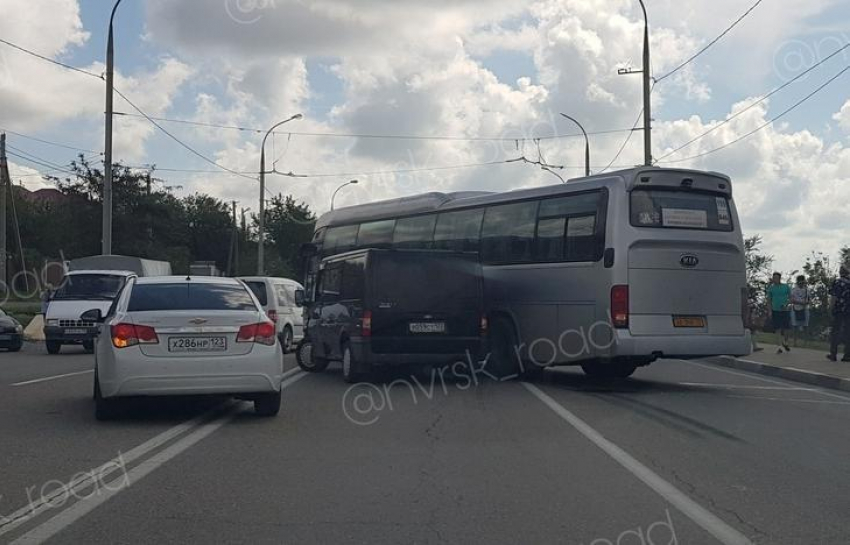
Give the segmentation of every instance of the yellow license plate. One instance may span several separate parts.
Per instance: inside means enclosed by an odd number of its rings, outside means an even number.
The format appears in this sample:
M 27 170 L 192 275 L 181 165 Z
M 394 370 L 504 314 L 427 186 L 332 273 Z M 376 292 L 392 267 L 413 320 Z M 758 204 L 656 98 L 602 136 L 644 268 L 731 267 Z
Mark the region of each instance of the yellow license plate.
M 679 327 L 700 328 L 705 327 L 705 318 L 703 317 L 674 316 L 673 321 L 674 327 Z

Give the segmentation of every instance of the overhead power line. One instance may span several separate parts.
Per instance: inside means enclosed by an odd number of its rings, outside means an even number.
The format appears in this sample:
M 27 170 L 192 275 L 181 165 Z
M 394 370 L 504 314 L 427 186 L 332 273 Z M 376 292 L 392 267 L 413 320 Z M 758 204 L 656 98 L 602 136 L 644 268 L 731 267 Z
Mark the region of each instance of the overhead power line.
M 788 81 L 773 89 L 763 96 L 725 119 L 702 133 L 660 157 L 658 162 L 678 152 L 715 131 L 769 98 L 780 91 L 802 78 L 837 55 L 850 47 L 850 41 L 837 50 Z M 666 161 L 669 163 L 678 161 Z
M 532 142 L 538 140 L 548 140 L 578 137 L 583 137 L 582 133 L 559 134 L 536 137 L 482 136 L 477 137 L 473 136 L 419 135 L 351 133 L 317 132 L 291 131 L 278 131 L 274 134 L 280 134 L 297 136 L 378 139 L 455 141 L 515 142 Z M 218 124 L 180 119 L 150 116 L 155 121 L 211 128 L 234 130 L 262 134 L 266 132 L 262 129 L 242 126 Z M 635 129 L 623 128 L 588 132 L 588 135 L 602 135 L 628 132 Z M 137 114 L 122 112 L 114 112 L 115 115 L 135 117 L 142 117 Z
M 720 34 L 686 60 L 665 74 L 655 79 L 657 83 L 671 76 L 683 68 L 705 52 L 714 45 L 733 29 L 757 7 L 761 4 L 763 0 L 757 0 L 754 4 L 739 17 L 728 27 Z
M 53 164 L 48 163 L 37 159 L 20 154 L 13 151 L 7 151 L 7 154 L 18 158 L 22 160 L 48 169 L 52 171 L 58 171 L 69 174 L 74 174 L 74 172 L 69 169 Z
M 699 154 L 684 158 L 670 161 L 662 161 L 667 164 L 684 162 L 690 160 L 706 156 L 726 148 L 745 139 L 775 122 L 801 105 L 816 94 L 836 80 L 850 69 L 850 64 L 821 85 L 781 113 L 775 116 L 751 131 L 723 145 Z
M 35 137 L 3 128 L 0 127 L 0 132 L 4 132 L 29 140 L 70 150 L 83 152 L 89 154 L 95 154 L 102 155 L 102 152 L 97 151 L 60 143 Z
M 162 132 L 182 147 L 206 162 L 222 170 L 230 173 L 234 175 L 249 179 L 256 179 L 239 172 L 231 169 L 220 164 L 199 152 L 175 136 L 163 127 L 137 106 L 128 98 L 116 88 L 114 91 L 121 97 L 142 116 Z
M 102 80 L 104 79 L 102 75 L 99 75 L 84 69 L 60 62 L 30 50 L 1 38 L 0 37 L 0 42 L 15 49 L 60 67 Z

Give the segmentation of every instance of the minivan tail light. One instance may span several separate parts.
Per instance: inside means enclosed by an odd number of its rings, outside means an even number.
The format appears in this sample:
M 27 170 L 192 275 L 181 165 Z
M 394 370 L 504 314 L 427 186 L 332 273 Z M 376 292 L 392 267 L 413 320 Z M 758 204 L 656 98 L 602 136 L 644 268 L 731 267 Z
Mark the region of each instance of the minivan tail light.
M 268 310 L 267 312 L 267 316 L 276 324 L 278 321 L 278 314 L 276 310 Z
M 611 290 L 611 315 L 612 323 L 615 328 L 627 328 L 629 325 L 629 290 L 628 285 L 614 285 Z
M 237 335 L 236 342 L 252 342 L 271 346 L 275 344 L 276 332 L 274 324 L 270 322 L 262 322 L 260 323 L 250 324 L 241 326 Z
M 133 346 L 140 344 L 158 344 L 158 337 L 154 328 L 149 326 L 131 324 L 129 323 L 120 323 L 111 326 L 111 334 L 113 345 L 117 348 L 123 348 Z
M 372 313 L 369 309 L 363 312 L 361 329 L 361 333 L 363 337 L 371 337 L 372 333 Z

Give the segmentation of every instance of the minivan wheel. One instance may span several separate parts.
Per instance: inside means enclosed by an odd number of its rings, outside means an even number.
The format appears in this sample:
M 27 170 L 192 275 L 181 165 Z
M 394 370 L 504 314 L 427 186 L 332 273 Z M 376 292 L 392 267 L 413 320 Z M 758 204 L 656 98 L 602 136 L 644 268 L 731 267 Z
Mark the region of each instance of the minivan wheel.
M 255 398 L 254 405 L 255 414 L 264 417 L 271 417 L 276 416 L 279 412 L 281 404 L 281 392 L 272 392 L 274 393 L 263 394 Z
M 295 349 L 296 360 L 300 368 L 305 371 L 315 373 L 323 372 L 329 366 L 329 361 L 325 358 L 320 358 L 314 355 L 312 343 L 308 339 L 304 339 L 298 343 Z
M 46 347 L 48 354 L 54 355 L 59 353 L 61 349 L 61 342 L 57 341 L 46 341 Z
M 289 353 L 292 351 L 294 342 L 293 341 L 293 332 L 290 326 L 285 326 L 284 330 L 282 334 L 281 343 L 282 349 L 284 353 Z
M 484 369 L 487 373 L 500 380 L 519 376 L 521 366 L 515 350 L 517 344 L 514 329 L 510 323 L 503 319 L 497 319 L 490 330 L 489 342 L 490 350 Z
M 342 372 L 345 382 L 350 383 L 355 383 L 359 381 L 362 376 L 362 374 L 357 367 L 357 362 L 354 357 L 348 342 L 345 342 L 342 347 Z

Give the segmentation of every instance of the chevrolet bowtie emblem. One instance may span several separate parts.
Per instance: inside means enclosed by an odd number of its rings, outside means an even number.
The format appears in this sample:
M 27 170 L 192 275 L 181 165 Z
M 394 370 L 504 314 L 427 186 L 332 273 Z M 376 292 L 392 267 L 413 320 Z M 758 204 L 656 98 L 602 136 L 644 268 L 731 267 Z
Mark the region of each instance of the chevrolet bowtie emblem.
M 203 324 L 207 322 L 207 320 L 203 318 L 194 318 L 190 320 L 189 321 L 189 322 L 195 325 L 199 325 Z

